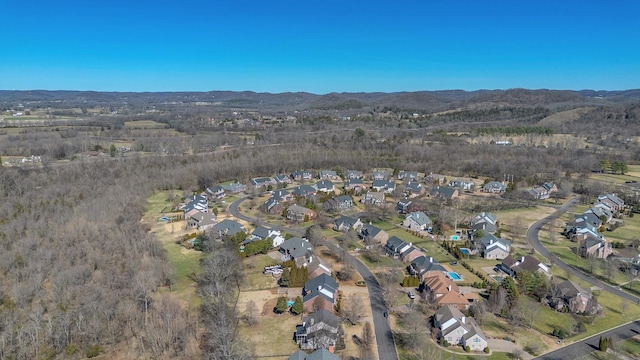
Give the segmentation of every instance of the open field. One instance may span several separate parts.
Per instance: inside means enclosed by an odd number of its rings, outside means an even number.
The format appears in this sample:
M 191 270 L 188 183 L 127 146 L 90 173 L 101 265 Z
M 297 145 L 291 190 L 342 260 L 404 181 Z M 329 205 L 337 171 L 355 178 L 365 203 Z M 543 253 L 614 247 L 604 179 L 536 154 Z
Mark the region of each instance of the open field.
M 159 123 L 152 120 L 137 120 L 135 121 L 126 121 L 124 124 L 125 128 L 130 129 L 163 129 L 168 127 L 168 125 L 163 123 Z

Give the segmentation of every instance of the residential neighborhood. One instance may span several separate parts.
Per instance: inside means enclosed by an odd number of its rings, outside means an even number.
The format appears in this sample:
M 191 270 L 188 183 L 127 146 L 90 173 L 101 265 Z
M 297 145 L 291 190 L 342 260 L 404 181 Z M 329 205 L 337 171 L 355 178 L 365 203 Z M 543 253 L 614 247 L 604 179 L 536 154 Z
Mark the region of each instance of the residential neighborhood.
M 599 303 L 592 289 L 569 279 L 556 278 L 553 273 L 553 265 L 522 250 L 522 242 L 512 234 L 513 220 L 502 219 L 493 212 L 482 211 L 467 215 L 465 220 L 454 223 L 461 228 L 445 236 L 440 228 L 439 218 L 429 211 L 428 199 L 441 206 L 447 206 L 475 192 L 495 196 L 508 190 L 502 182 L 490 181 L 478 187 L 472 179 L 434 175 L 422 177 L 416 172 L 402 171 L 393 176 L 391 171 L 377 169 L 371 172 L 351 170 L 342 178 L 334 170 L 298 171 L 287 176 L 253 177 L 247 187 L 263 189 L 256 204 L 256 214 L 262 213 L 262 219 L 282 219 L 292 226 L 315 223 L 320 215 L 330 218 L 322 226 L 337 235 L 354 232 L 361 245 L 351 245 L 350 252 L 362 259 L 362 250 L 367 254 L 378 247 L 384 256 L 400 265 L 405 277 L 402 284 L 416 284 L 402 290 L 408 305 L 415 301 L 424 301 L 435 313 L 424 322 L 435 331 L 433 339 L 440 347 L 457 347 L 463 351 L 486 353 L 494 340 L 483 331 L 482 325 L 473 316 L 479 303 L 491 305 L 496 287 L 501 290 L 506 277 L 518 284 L 531 275 L 547 279 L 549 290 L 540 294 L 540 304 L 558 313 L 583 314 L 598 318 L 606 316 L 605 308 Z M 251 243 L 268 240 L 268 246 L 278 252 L 277 260 L 295 267 L 268 271 L 279 279 L 285 271 L 287 277 L 304 270 L 304 282 L 300 283 L 301 321 L 290 329 L 294 334 L 294 342 L 301 349 L 292 354 L 290 358 L 323 359 L 344 351 L 345 333 L 351 325 L 344 325 L 340 309 L 344 291 L 349 291 L 336 276 L 343 267 L 338 267 L 304 237 L 290 236 L 278 229 L 260 224 L 249 227 L 228 217 L 222 218 L 211 211 L 211 202 L 219 202 L 234 195 L 235 186 L 220 184 L 185 200 L 182 209 L 188 229 L 211 233 L 222 241 L 239 233 L 247 234 L 239 244 L 241 254 Z M 575 244 L 575 252 L 582 258 L 608 259 L 615 252 L 602 230 L 622 225 L 621 215 L 625 210 L 624 202 L 614 194 L 604 194 L 596 198 L 592 205 L 579 214 L 573 215 L 562 230 L 562 235 Z M 365 210 L 388 206 L 399 219 L 397 223 L 381 227 L 371 221 Z M 528 190 L 529 195 L 539 201 L 549 200 L 549 195 L 557 191 L 557 186 L 549 181 Z M 473 269 L 466 261 L 473 258 L 487 265 L 487 270 Z M 401 198 L 395 198 L 396 181 L 401 181 L 404 192 Z M 455 260 L 440 262 L 442 249 Z M 630 258 L 627 262 L 629 271 L 633 271 L 635 262 Z M 402 317 L 394 312 L 397 305 L 390 304 L 394 317 Z M 287 299 L 291 305 L 296 299 L 290 295 Z M 342 188 L 336 188 L 334 182 L 345 184 Z

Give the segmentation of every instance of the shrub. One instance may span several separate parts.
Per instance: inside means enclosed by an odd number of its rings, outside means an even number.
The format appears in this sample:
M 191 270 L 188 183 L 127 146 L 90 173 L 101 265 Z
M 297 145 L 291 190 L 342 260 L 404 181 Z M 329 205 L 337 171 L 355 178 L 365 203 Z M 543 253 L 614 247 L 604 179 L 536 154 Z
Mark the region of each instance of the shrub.
M 470 348 L 467 344 L 467 346 L 464 346 L 465 353 L 466 352 L 470 352 Z
M 94 345 L 87 348 L 85 354 L 87 358 L 91 358 L 99 356 L 102 352 L 102 347 L 99 345 Z
M 489 352 L 490 354 L 490 348 L 489 347 L 485 347 L 483 351 L 488 354 Z
M 78 349 L 76 345 L 75 344 L 71 344 L 67 346 L 66 346 L 64 350 L 65 354 L 69 356 L 74 355 L 77 351 Z

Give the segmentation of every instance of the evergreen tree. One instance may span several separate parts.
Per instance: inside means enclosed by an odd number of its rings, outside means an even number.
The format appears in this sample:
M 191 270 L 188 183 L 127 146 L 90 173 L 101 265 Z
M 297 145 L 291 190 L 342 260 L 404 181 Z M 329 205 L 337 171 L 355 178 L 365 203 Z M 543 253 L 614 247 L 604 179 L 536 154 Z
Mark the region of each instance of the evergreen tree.
M 286 267 L 285 267 L 281 275 L 279 283 L 281 287 L 289 287 L 291 282 L 291 272 L 290 268 Z
M 291 308 L 291 312 L 296 315 L 297 315 L 301 314 L 304 310 L 302 299 L 300 296 L 297 296 L 294 303 Z
M 280 314 L 284 313 L 287 309 L 287 301 L 286 297 L 279 297 L 277 301 L 277 304 L 274 310 L 276 313 Z

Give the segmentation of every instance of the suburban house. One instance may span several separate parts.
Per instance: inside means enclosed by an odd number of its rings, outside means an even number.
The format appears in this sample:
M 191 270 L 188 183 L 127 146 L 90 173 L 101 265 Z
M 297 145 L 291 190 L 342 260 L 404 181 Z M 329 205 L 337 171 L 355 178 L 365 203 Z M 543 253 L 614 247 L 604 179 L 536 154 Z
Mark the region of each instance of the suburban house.
M 471 190 L 475 187 L 475 183 L 470 179 L 456 178 L 450 181 L 449 181 L 448 185 L 453 188 L 457 188 L 463 190 Z
M 194 228 L 199 231 L 204 231 L 212 228 L 217 223 L 217 219 L 215 214 L 210 213 L 206 213 L 197 211 L 197 212 L 191 215 L 187 220 L 187 228 L 191 229 Z
M 313 186 L 318 190 L 316 191 L 329 192 L 333 192 L 335 189 L 334 183 L 329 180 L 320 180 Z
M 482 256 L 486 259 L 503 259 L 509 256 L 511 249 L 511 243 L 507 240 L 497 237 L 490 233 L 486 233 L 483 237 L 479 239 L 477 245 L 479 245 L 478 252 L 482 253 Z
M 322 309 L 333 312 L 338 298 L 338 284 L 330 275 L 322 274 L 312 279 L 308 280 L 303 289 L 303 300 L 305 312 L 311 313 Z
M 590 290 L 585 290 L 577 284 L 569 280 L 565 280 L 565 281 L 552 285 L 554 289 L 553 294 L 548 300 L 551 307 L 559 311 L 567 310 L 573 313 L 584 314 L 582 313 L 593 315 L 598 313 L 602 308 L 593 298 Z
M 464 347 L 468 346 L 471 351 L 483 351 L 488 345 L 487 338 L 483 333 L 474 319 L 466 316 L 455 307 L 448 305 L 442 307 L 436 311 L 433 317 L 434 326 L 438 329 L 438 337 L 444 339 L 449 343 L 453 345 L 460 345 Z
M 306 238 L 294 237 L 284 241 L 280 246 L 279 251 L 282 255 L 282 261 L 286 261 L 291 260 L 295 261 L 300 267 L 301 265 L 308 262 L 308 257 L 312 255 L 313 248 L 309 241 Z
M 376 243 L 381 244 L 386 243 L 389 237 L 388 233 L 381 229 L 369 223 L 363 225 L 359 233 L 359 237 L 364 240 L 367 244 Z
M 531 189 L 527 191 L 533 199 L 541 200 L 548 199 L 552 193 L 557 192 L 558 190 L 557 186 L 552 183 L 547 182 L 539 186 L 535 186 Z
M 351 196 L 345 195 L 341 195 L 343 196 L 334 197 L 330 199 L 323 203 L 323 209 L 326 211 L 338 211 L 348 209 L 354 206 L 353 200 Z
M 452 200 L 459 197 L 459 193 L 458 189 L 448 187 L 440 186 L 436 186 L 430 191 L 430 195 L 431 197 L 440 198 L 444 200 Z
M 612 194 L 608 195 L 600 195 L 598 198 L 598 203 L 594 206 L 586 210 L 583 214 L 575 216 L 573 222 L 567 223 L 563 234 L 568 238 L 579 243 L 578 252 L 582 257 L 592 256 L 598 258 L 605 259 L 613 253 L 612 245 L 599 231 L 600 227 L 604 225 L 603 220 L 608 220 L 611 213 L 613 219 L 614 208 L 619 209 L 611 204 L 618 204 L 623 201 L 616 202 L 617 197 Z
M 287 208 L 286 215 L 287 219 L 299 222 L 303 222 L 312 220 L 316 218 L 316 212 L 310 209 L 295 204 Z
M 403 214 L 405 214 L 410 211 L 409 210 L 410 206 L 412 205 L 412 201 L 407 199 L 403 199 L 403 200 L 398 201 L 397 205 L 397 209 L 398 213 Z
M 459 289 L 452 279 L 451 279 L 442 272 L 436 271 L 430 271 L 423 279 L 423 285 L 424 291 L 427 291 L 427 296 L 432 301 L 438 304 L 438 306 L 452 306 L 458 309 L 466 309 L 469 307 L 469 303 L 466 297 L 459 293 Z
M 613 213 L 618 213 L 623 211 L 625 206 L 625 202 L 614 194 L 610 193 L 611 194 L 605 194 L 598 196 L 598 203 L 607 205 Z
M 613 218 L 613 212 L 612 212 L 607 208 L 609 207 L 600 207 L 596 205 L 590 208 L 585 211 L 585 214 L 590 213 L 594 215 L 600 219 L 604 219 L 605 224 L 606 223 L 610 222 Z
M 293 196 L 290 192 L 284 189 L 279 189 L 277 190 L 273 190 L 271 193 L 271 197 L 274 198 L 278 199 L 283 202 L 287 202 L 291 200 L 292 200 Z
M 362 171 L 354 170 L 347 170 L 346 174 L 346 178 L 349 179 L 362 179 L 363 177 L 363 173 Z
M 520 256 L 516 258 L 509 256 L 503 259 L 501 264 L 499 266 L 504 272 L 513 277 L 515 277 L 517 273 L 524 271 L 535 272 L 541 273 L 545 275 L 550 278 L 551 274 L 549 268 L 543 264 L 534 257 L 529 255 L 524 256 Z
M 383 204 L 384 204 L 385 194 L 382 192 L 375 192 L 371 191 L 366 193 L 361 197 L 360 203 L 361 202 L 365 204 L 366 204 L 379 206 Z
M 481 212 L 470 220 L 470 228 L 476 231 L 481 230 L 486 233 L 494 234 L 497 230 L 497 218 L 494 214 L 485 212 Z
M 486 193 L 502 193 L 506 191 L 508 187 L 501 182 L 497 181 L 490 181 L 483 186 L 482 191 Z
M 396 183 L 390 180 L 381 179 L 379 180 L 374 180 L 372 184 L 371 189 L 372 189 L 379 192 L 385 192 L 390 193 L 394 191 L 396 187 Z
M 409 181 L 414 181 L 418 178 L 418 174 L 417 172 L 407 171 L 399 171 L 397 177 L 398 180 Z
M 412 243 L 407 243 L 403 240 L 395 236 L 389 238 L 385 244 L 385 248 L 386 254 L 395 258 L 398 258 L 402 252 L 412 246 Z
M 287 359 L 289 360 L 340 360 L 339 356 L 335 355 L 328 349 L 324 348 L 320 348 L 311 353 L 307 353 L 301 350 L 298 350 Z
M 245 192 L 247 190 L 247 186 L 238 182 L 232 182 L 228 184 L 223 184 L 219 185 L 222 186 L 226 192 L 228 192 L 234 194 Z
M 402 223 L 402 227 L 403 226 L 411 230 L 420 231 L 424 231 L 428 230 L 428 228 L 432 226 L 432 221 L 427 215 L 422 212 L 413 212 L 406 215 L 405 219 Z
M 359 178 L 349 178 L 348 180 L 344 182 L 344 189 L 347 190 L 351 190 L 362 191 L 365 187 L 363 180 Z
M 187 214 L 195 210 L 199 212 L 208 212 L 208 200 L 206 196 L 200 195 L 193 195 L 186 198 L 181 208 L 183 212 L 185 220 L 188 218 Z
M 446 182 L 446 176 L 439 174 L 430 173 L 429 175 L 426 175 L 424 179 L 425 183 L 434 185 L 438 185 L 445 184 Z
M 280 199 L 274 197 L 270 197 L 272 198 L 267 199 L 264 203 L 260 205 L 260 210 L 268 214 L 278 215 L 282 215 L 284 208 L 284 206 L 280 200 Z
M 340 335 L 340 326 L 338 317 L 333 312 L 321 309 L 302 318 L 302 324 L 296 326 L 296 332 L 295 336 L 296 342 L 303 350 L 326 348 L 335 348 Z
M 321 275 L 322 274 L 331 275 L 331 267 L 323 260 L 319 257 L 312 254 L 307 257 L 307 262 L 301 265 L 307 267 L 309 275 L 309 279 L 312 279 Z
M 250 180 L 250 185 L 255 188 L 266 188 L 274 183 L 272 179 L 269 177 L 260 177 L 258 178 L 254 178 Z
M 425 255 L 414 258 L 410 263 L 408 270 L 411 275 L 416 276 L 423 280 L 428 276 L 434 273 L 447 271 L 437 260 L 430 256 L 423 256 Z
M 296 197 L 302 197 L 307 198 L 313 196 L 315 196 L 317 192 L 317 189 L 309 185 L 299 185 L 301 186 L 297 186 L 292 189 L 291 194 Z
M 420 196 L 424 194 L 425 193 L 425 189 L 423 185 L 418 182 L 412 181 L 405 184 L 405 193 L 407 197 L 411 198 Z
M 273 247 L 277 247 L 282 245 L 285 239 L 284 238 L 279 230 L 269 229 L 262 226 L 257 226 L 252 233 L 250 239 L 261 240 L 272 239 L 273 243 Z
M 346 216 L 341 216 L 337 219 L 333 221 L 333 229 L 337 231 L 347 232 L 352 229 L 358 231 L 363 225 L 359 218 L 358 219 Z
M 589 234 L 586 238 L 581 241 L 578 248 L 578 252 L 580 256 L 585 257 L 594 257 L 600 259 L 605 259 L 613 253 L 612 244 L 601 235 L 595 236 Z
M 225 189 L 220 185 L 217 185 L 211 188 L 207 188 L 205 191 L 211 198 L 216 199 L 220 199 L 225 197 L 226 195 Z
M 300 171 L 296 171 L 291 174 L 291 178 L 296 181 L 300 181 L 311 180 L 313 177 L 311 172 L 306 170 L 298 170 Z
M 233 236 L 240 232 L 245 232 L 244 226 L 239 223 L 235 221 L 229 219 L 225 219 L 214 225 L 211 229 L 211 232 L 218 238 L 224 238 L 228 236 Z
M 340 176 L 337 175 L 336 171 L 330 170 L 320 170 L 317 175 L 317 178 L 323 180 L 337 180 L 335 181 L 341 180 Z
M 419 257 L 424 256 L 421 250 L 417 249 L 412 243 L 408 243 L 395 236 L 390 237 L 385 244 L 385 250 L 388 255 L 395 258 L 399 258 L 405 262 L 411 262 Z
M 378 170 L 377 170 L 372 173 L 371 178 L 373 180 L 388 180 L 391 178 L 391 174 L 389 172 Z
M 276 184 L 289 184 L 292 182 L 291 177 L 285 174 L 280 174 L 275 176 L 274 177 L 273 179 Z

